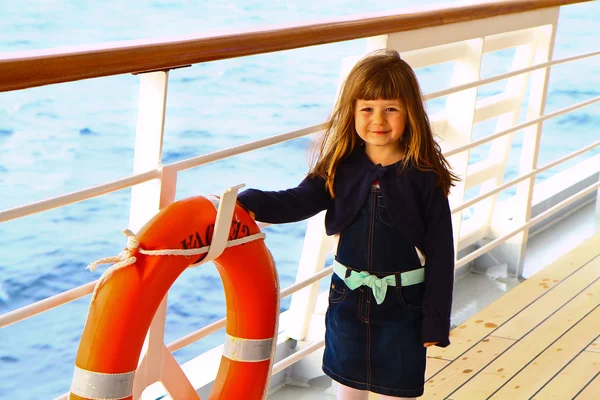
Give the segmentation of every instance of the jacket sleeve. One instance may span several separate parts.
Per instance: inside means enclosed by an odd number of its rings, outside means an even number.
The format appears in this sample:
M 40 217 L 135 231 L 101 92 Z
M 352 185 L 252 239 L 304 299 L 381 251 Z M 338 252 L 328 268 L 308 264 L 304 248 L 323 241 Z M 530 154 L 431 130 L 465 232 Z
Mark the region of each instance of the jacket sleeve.
M 436 174 L 428 174 L 424 199 L 424 215 L 425 231 L 424 252 L 426 257 L 425 278 L 425 290 L 422 308 L 423 316 L 421 342 L 438 342 L 437 346 L 444 347 L 449 345 L 450 324 L 454 279 L 454 249 L 451 214 L 448 200 L 436 182 Z
M 263 191 L 255 189 L 249 189 L 244 191 L 238 195 L 239 202 L 245 207 L 253 212 L 257 221 L 272 223 L 284 223 L 301 221 L 310 217 L 329 207 L 332 199 L 325 187 L 325 180 L 320 177 L 306 177 L 297 187 L 280 191 Z

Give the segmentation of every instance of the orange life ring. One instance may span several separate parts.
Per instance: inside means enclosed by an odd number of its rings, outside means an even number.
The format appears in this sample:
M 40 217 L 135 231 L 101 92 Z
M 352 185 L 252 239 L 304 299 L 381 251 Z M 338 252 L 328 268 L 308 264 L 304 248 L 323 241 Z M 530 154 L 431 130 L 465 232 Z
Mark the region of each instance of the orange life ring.
M 90 307 L 76 359 L 75 375 L 87 374 L 83 382 L 71 387 L 70 399 L 95 399 L 85 391 L 89 386 L 110 385 L 134 386 L 132 372 L 136 370 L 146 334 L 159 305 L 176 279 L 188 266 L 201 260 L 206 255 L 189 257 L 179 256 L 149 256 L 136 251 L 134 264 L 118 269 L 99 287 Z M 238 343 L 246 339 L 254 343 L 263 343 L 262 353 L 268 350 L 268 359 L 242 360 L 230 359 L 224 353 L 209 399 L 261 399 L 266 397 L 266 388 L 271 369 L 273 344 L 276 333 L 279 304 L 277 273 L 270 253 L 261 239 L 240 245 L 228 248 L 214 261 L 221 276 L 225 291 L 227 312 L 226 333 Z M 199 196 L 178 201 L 163 209 L 141 229 L 137 236 L 140 248 L 147 250 L 198 248 L 209 244 L 212 238 L 217 211 L 210 199 Z M 230 232 L 230 240 L 259 233 L 260 229 L 246 211 L 237 204 Z M 109 377 L 108 381 L 89 383 L 97 377 Z M 125 399 L 133 399 L 130 392 L 128 397 L 119 397 Z M 265 342 L 270 348 L 265 350 Z

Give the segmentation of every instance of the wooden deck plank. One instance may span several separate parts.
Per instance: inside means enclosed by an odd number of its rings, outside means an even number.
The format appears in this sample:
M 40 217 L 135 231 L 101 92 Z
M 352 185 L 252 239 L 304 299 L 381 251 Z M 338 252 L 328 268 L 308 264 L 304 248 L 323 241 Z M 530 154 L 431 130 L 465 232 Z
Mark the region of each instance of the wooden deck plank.
M 599 335 L 596 340 L 592 343 L 590 345 L 586 350 L 587 351 L 600 353 L 600 335 Z
M 519 339 L 532 330 L 550 315 L 569 301 L 588 285 L 600 276 L 600 257 L 597 257 L 563 280 L 557 283 L 545 279 L 538 285 L 549 288 L 553 285 L 557 285 L 550 289 L 536 301 L 502 326 L 495 330 L 493 335 L 506 338 Z
M 598 395 L 600 392 L 600 374 L 595 377 L 595 379 L 587 385 L 584 389 L 574 400 L 598 400 Z
M 433 357 L 454 360 L 511 318 L 547 292 L 551 284 L 555 284 L 564 279 L 596 256 L 600 247 L 600 234 L 596 234 L 585 241 L 575 249 L 561 257 L 553 263 L 513 289 L 506 295 L 496 301 L 456 328 L 451 333 L 451 345 L 445 348 L 433 347 L 428 354 Z
M 452 362 L 436 374 L 426 382 L 425 393 L 420 399 L 443 399 L 455 390 L 508 348 L 514 344 L 515 340 L 491 337 L 480 342 L 472 349 L 466 353 L 459 359 Z M 502 370 L 497 373 L 502 375 Z M 480 398 L 476 396 L 472 398 Z
M 437 373 L 444 368 L 451 362 L 447 360 L 432 358 L 430 358 L 428 356 L 426 368 L 425 379 L 428 380 Z
M 580 294 L 523 338 L 474 377 L 468 383 L 451 396 L 453 400 L 486 398 L 500 388 L 532 360 L 541 353 L 555 341 L 562 336 L 564 332 L 581 320 L 598 306 L 598 298 L 600 294 L 600 279 L 591 285 L 588 289 Z M 503 375 L 498 375 L 497 371 L 501 369 L 505 371 Z M 598 295 L 592 296 L 587 295 L 590 291 Z M 596 334 L 597 330 L 591 329 Z M 590 343 L 592 338 L 585 343 Z M 477 396 L 473 397 L 474 392 Z
M 540 391 L 533 397 L 533 400 L 559 399 L 573 399 L 578 392 L 600 372 L 600 353 L 588 352 L 585 351 L 580 354 L 562 371 L 553 379 Z M 596 394 L 600 397 L 600 391 Z
M 597 329 L 600 325 L 600 306 L 597 305 L 595 309 L 537 357 L 495 394 L 491 399 L 500 400 L 529 399 L 549 381 L 584 350 L 597 335 Z M 580 389 L 599 371 L 599 366 L 595 365 L 587 381 L 581 384 Z M 597 294 L 600 298 L 600 284 Z M 566 399 L 570 397 L 562 397 Z

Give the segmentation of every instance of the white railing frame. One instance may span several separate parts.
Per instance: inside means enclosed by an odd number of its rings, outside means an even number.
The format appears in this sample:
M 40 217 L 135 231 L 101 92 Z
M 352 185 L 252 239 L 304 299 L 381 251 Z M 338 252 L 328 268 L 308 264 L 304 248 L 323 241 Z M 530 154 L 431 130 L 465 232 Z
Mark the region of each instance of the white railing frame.
M 526 245 L 528 228 L 599 188 L 600 183 L 589 186 L 534 218 L 530 216 L 534 179 L 538 174 L 599 146 L 599 141 L 541 167 L 536 167 L 542 121 L 600 101 L 600 96 L 584 101 L 543 116 L 549 70 L 551 66 L 600 55 L 600 51 L 551 61 L 558 9 L 548 9 L 510 16 L 510 23 L 506 16 L 483 21 L 476 21 L 381 36 L 369 40 L 368 48 L 387 47 L 397 48 L 408 59 L 421 66 L 434 59 L 436 63 L 454 60 L 457 64 L 452 84 L 449 88 L 423 95 L 425 100 L 447 96 L 446 111 L 442 113 L 441 136 L 446 141 L 444 153 L 458 168 L 464 179 L 456 192 L 459 202 L 452 209 L 457 244 L 460 240 L 460 217 L 462 211 L 496 195 L 511 186 L 518 185 L 522 201 L 517 228 L 513 227 L 483 247 L 456 261 L 457 269 L 516 237 L 521 250 Z M 318 132 L 326 128 L 324 123 L 166 165 L 161 164 L 162 144 L 168 75 L 166 70 L 141 74 L 140 97 L 133 175 L 129 177 L 75 192 L 6 210 L 0 212 L 0 223 L 45 211 L 131 187 L 132 191 L 129 228 L 136 231 L 159 210 L 174 201 L 178 172 Z M 498 186 L 499 182 L 468 201 L 463 200 L 469 169 L 468 162 L 470 149 L 501 139 L 505 140 L 509 147 L 514 133 L 527 127 L 533 138 L 530 142 L 531 150 L 525 153 L 519 177 Z M 281 298 L 293 295 L 291 311 L 300 314 L 296 325 L 285 332 L 288 336 L 301 340 L 305 337 L 307 325 L 315 303 L 319 281 L 331 273 L 331 267 L 324 268 L 325 258 L 330 241 L 322 231 L 322 215 L 309 223 L 310 237 L 316 235 L 318 244 L 306 242 L 298 271 L 298 282 L 281 291 Z M 522 89 L 515 98 L 498 96 L 476 102 L 477 90 L 480 86 L 506 79 L 517 78 L 520 86 L 530 73 L 540 81 L 541 91 L 532 94 L 539 97 L 530 103 L 527 122 L 517 125 L 513 112 L 510 126 L 474 142 L 470 138 L 474 122 L 494 115 L 501 104 L 506 104 L 508 110 L 514 110 L 514 101 L 521 103 Z M 479 70 L 483 53 L 508 47 L 531 45 L 535 41 L 541 44 L 535 57 L 525 65 L 513 65 L 514 71 L 479 80 Z M 95 281 L 0 316 L 0 328 L 92 293 Z M 145 349 L 150 356 L 163 345 L 166 297 L 152 323 Z M 224 318 L 167 345 L 168 352 L 174 352 L 225 327 Z M 324 342 L 318 341 L 276 364 L 272 371 L 276 373 L 322 347 Z M 539 38 L 540 26 L 551 26 L 550 36 Z M 506 32 L 486 33 L 502 24 L 506 26 Z M 148 382 L 161 376 L 148 368 Z M 488 35 L 494 35 L 492 44 L 485 46 Z M 461 100 L 462 109 L 453 109 L 457 99 Z M 433 30 L 438 32 L 437 37 L 422 34 Z M 432 50 L 431 46 L 438 46 L 443 54 Z M 487 212 L 493 214 L 493 201 Z M 445 30 L 447 35 L 438 34 Z M 406 38 L 419 38 L 412 41 Z
M 327 121 L 316 125 L 225 149 L 162 166 L 157 169 L 119 179 L 103 184 L 58 196 L 29 204 L 0 211 L 0 223 L 36 214 L 129 188 L 152 179 L 157 179 L 168 170 L 172 172 L 179 172 L 221 160 L 233 156 L 303 137 L 320 132 L 325 128 Z M 527 121 L 500 132 L 496 132 L 477 140 L 464 145 L 443 151 L 445 156 L 449 157 L 485 144 L 509 133 L 515 132 L 527 127 L 592 104 L 600 100 L 600 96 L 598 96 Z M 588 58 L 600 55 L 600 51 L 552 61 L 504 74 L 497 75 L 481 80 L 482 84 L 488 84 L 540 68 L 549 67 L 571 61 Z M 479 80 L 468 84 L 450 88 L 424 95 L 425 100 L 444 96 L 456 90 L 462 90 L 479 86 Z
M 517 212 L 513 217 L 512 224 L 518 225 L 523 224 L 527 225 L 518 234 L 508 237 L 502 244 L 502 250 L 508 265 L 508 272 L 518 278 L 522 278 L 522 272 L 529 232 L 528 225 L 531 219 L 531 214 L 535 176 L 527 179 L 517 184 L 516 205 Z M 544 114 L 550 75 L 550 68 L 544 68 L 531 72 L 531 87 L 528 102 L 527 119 L 536 118 Z M 542 123 L 538 123 L 524 129 L 519 173 L 523 174 L 536 169 L 537 165 L 542 132 Z M 559 14 L 557 9 L 551 26 L 547 29 L 542 29 L 536 33 L 535 40 L 536 45 L 533 56 L 533 63 L 545 62 L 552 58 L 553 53 Z M 489 214 L 488 222 L 491 226 L 490 232 L 494 238 L 506 233 L 511 228 L 506 225 L 500 227 L 492 223 L 492 209 Z
M 138 112 L 133 170 L 133 174 L 159 170 L 161 165 L 169 71 L 157 71 L 140 75 L 140 83 Z M 156 381 L 162 381 L 171 394 L 177 398 L 200 399 L 171 352 L 166 349 L 164 342 L 164 333 L 166 320 L 168 295 L 165 295 L 153 319 L 147 334 L 135 375 L 133 391 L 135 398 L 139 398 L 145 388 Z M 169 175 L 165 177 L 161 174 L 158 179 L 148 181 L 132 187 L 130 200 L 129 229 L 137 233 L 160 209 L 174 202 L 176 190 L 176 176 Z

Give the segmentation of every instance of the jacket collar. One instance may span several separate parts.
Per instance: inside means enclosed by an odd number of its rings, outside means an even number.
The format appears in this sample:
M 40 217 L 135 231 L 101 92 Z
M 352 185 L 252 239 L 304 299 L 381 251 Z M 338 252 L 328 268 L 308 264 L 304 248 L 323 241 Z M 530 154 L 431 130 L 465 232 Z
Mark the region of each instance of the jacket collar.
M 361 146 L 354 150 L 348 158 L 349 163 L 357 165 L 360 170 L 359 175 L 372 177 L 374 179 L 378 179 L 388 175 L 395 175 L 400 168 L 402 168 L 402 161 L 399 161 L 393 164 L 386 166 L 381 165 L 383 164 L 376 164 L 372 162 L 366 154 L 364 146 Z

